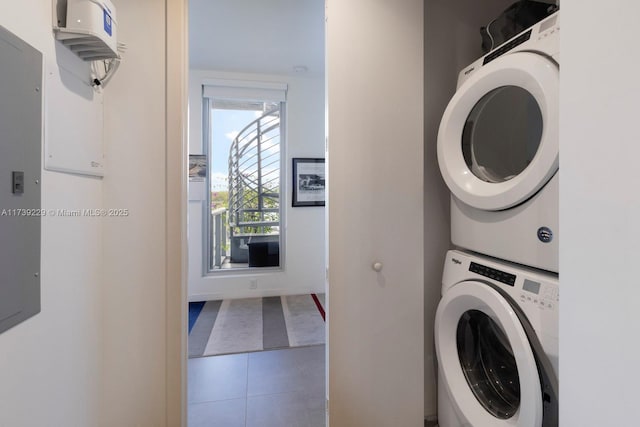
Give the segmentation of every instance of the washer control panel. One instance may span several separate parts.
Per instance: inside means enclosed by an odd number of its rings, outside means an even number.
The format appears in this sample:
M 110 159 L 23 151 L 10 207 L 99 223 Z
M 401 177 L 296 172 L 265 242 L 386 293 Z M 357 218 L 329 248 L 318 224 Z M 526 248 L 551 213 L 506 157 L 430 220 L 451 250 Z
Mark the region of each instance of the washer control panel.
M 518 300 L 521 304 L 534 306 L 542 310 L 557 310 L 559 298 L 559 290 L 558 286 L 538 280 L 535 275 L 528 277 L 524 274 L 518 276 L 514 274 L 486 265 L 481 264 L 471 261 L 469 264 L 468 271 L 479 275 L 508 286 L 512 288 L 509 292 L 514 299 Z
M 516 279 L 516 275 L 486 266 L 473 262 L 470 263 L 469 271 L 470 271 L 511 286 L 514 286 Z
M 557 286 L 542 283 L 527 279 L 524 280 L 519 297 L 520 303 L 525 304 L 532 304 L 541 309 L 552 310 L 557 309 L 559 298 L 559 290 Z

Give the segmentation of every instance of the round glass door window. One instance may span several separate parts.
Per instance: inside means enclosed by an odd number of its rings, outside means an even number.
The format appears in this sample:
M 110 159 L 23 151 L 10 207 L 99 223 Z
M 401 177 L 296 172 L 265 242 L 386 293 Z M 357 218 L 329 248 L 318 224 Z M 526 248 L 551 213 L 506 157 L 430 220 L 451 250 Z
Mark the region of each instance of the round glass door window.
M 462 148 L 464 159 L 470 171 L 481 180 L 492 183 L 504 182 L 518 175 L 531 163 L 540 145 L 543 128 L 543 118 L 539 105 L 531 93 L 519 86 L 503 86 L 493 90 L 482 97 L 473 108 L 466 121 L 462 136 Z
M 517 366 L 511 347 L 504 333 L 496 323 L 483 312 L 476 310 L 471 310 L 464 313 L 458 323 L 457 330 L 457 344 L 459 360 L 466 379 L 473 393 L 482 406 L 495 417 L 501 419 L 509 419 L 516 413 L 520 404 L 520 387 Z

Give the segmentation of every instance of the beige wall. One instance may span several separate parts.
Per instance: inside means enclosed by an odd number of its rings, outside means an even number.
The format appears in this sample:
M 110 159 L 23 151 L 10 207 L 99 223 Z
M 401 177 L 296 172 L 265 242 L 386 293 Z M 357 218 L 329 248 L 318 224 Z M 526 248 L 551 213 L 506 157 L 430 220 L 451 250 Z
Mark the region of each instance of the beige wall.
M 126 426 L 155 427 L 180 425 L 186 414 L 180 412 L 184 396 L 184 344 L 186 287 L 182 289 L 181 248 L 186 227 L 186 204 L 182 136 L 186 134 L 180 115 L 185 115 L 186 83 L 184 41 L 184 5 L 181 0 L 120 1 L 116 2 L 120 40 L 129 46 L 122 65 L 102 95 L 96 92 L 89 108 L 104 118 L 104 126 L 88 129 L 103 141 L 108 165 L 104 180 L 43 170 L 42 201 L 44 209 L 122 208 L 130 210 L 128 217 L 108 218 L 85 217 L 43 218 L 42 251 L 42 313 L 0 335 L 0 427 L 50 426 Z M 46 111 L 65 109 L 67 123 L 44 127 L 46 143 L 62 138 L 80 148 L 87 141 L 75 135 L 74 113 L 88 104 L 59 79 L 62 67 L 81 79 L 86 66 L 53 38 L 51 0 L 5 1 L 0 1 L 0 24 L 44 53 L 45 71 L 44 99 Z M 169 7 L 172 56 L 170 66 L 172 81 L 166 79 L 165 7 Z M 167 119 L 166 99 L 170 94 L 170 115 Z
M 114 2 L 117 8 L 120 40 L 128 44 L 122 65 L 105 91 L 105 127 L 108 168 L 104 181 L 104 207 L 129 209 L 130 215 L 125 218 L 107 218 L 104 222 L 104 289 L 102 294 L 104 331 L 104 392 L 101 426 L 141 426 L 158 427 L 166 425 L 167 361 L 167 287 L 165 255 L 167 238 L 165 225 L 167 204 L 166 182 L 165 83 L 165 2 L 157 0 L 119 1 Z
M 330 1 L 328 5 L 327 42 L 328 132 L 329 204 L 328 208 L 329 262 L 329 413 L 331 427 L 366 426 L 422 426 L 424 413 L 423 342 L 423 175 L 423 0 L 405 0 L 393 2 L 382 0 Z M 371 267 L 377 260 L 384 265 L 378 274 Z
M 41 313 L 0 335 L 0 426 L 23 427 L 54 425 L 91 426 L 99 416 L 102 379 L 101 368 L 103 347 L 101 294 L 102 286 L 102 231 L 100 218 L 87 217 L 44 217 L 42 222 Z M 43 139 L 49 143 L 63 141 L 80 146 L 86 142 L 73 133 L 73 120 L 81 105 L 87 109 L 87 101 L 66 87 L 60 77 L 61 67 L 73 72 L 83 69 L 83 63 L 66 49 L 55 42 L 52 30 L 51 0 L 24 0 L 19 2 L 2 0 L 0 4 L 0 24 L 42 52 L 44 63 L 44 99 L 45 115 L 55 109 L 66 108 L 68 122 L 54 133 L 46 125 Z M 99 179 L 47 171 L 42 172 L 42 209 L 98 209 L 102 203 L 103 185 Z M 88 105 L 100 115 L 102 110 L 101 97 L 97 94 Z M 61 99 L 50 95 L 53 93 L 64 95 L 65 104 L 61 106 Z M 101 128 L 88 129 L 100 136 Z

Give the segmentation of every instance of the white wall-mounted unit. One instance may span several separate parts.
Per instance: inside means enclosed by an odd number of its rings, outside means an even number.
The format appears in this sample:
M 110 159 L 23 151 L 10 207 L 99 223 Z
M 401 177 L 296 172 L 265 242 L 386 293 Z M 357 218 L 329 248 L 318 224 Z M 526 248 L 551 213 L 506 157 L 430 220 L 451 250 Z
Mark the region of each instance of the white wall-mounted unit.
M 110 0 L 67 0 L 66 26 L 60 26 L 55 28 L 57 38 L 83 60 L 92 61 L 119 58 L 117 47 L 117 24 L 115 7 Z

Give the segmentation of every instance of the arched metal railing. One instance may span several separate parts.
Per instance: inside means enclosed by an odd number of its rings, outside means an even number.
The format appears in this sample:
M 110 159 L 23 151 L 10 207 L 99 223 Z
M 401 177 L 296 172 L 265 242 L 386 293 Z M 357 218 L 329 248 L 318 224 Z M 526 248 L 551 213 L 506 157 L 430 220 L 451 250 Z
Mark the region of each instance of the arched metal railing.
M 280 109 L 276 108 L 267 112 L 244 128 L 232 142 L 229 154 L 229 175 L 228 180 L 229 208 L 228 219 L 231 235 L 238 234 L 270 234 L 278 231 L 279 223 L 280 185 Z

